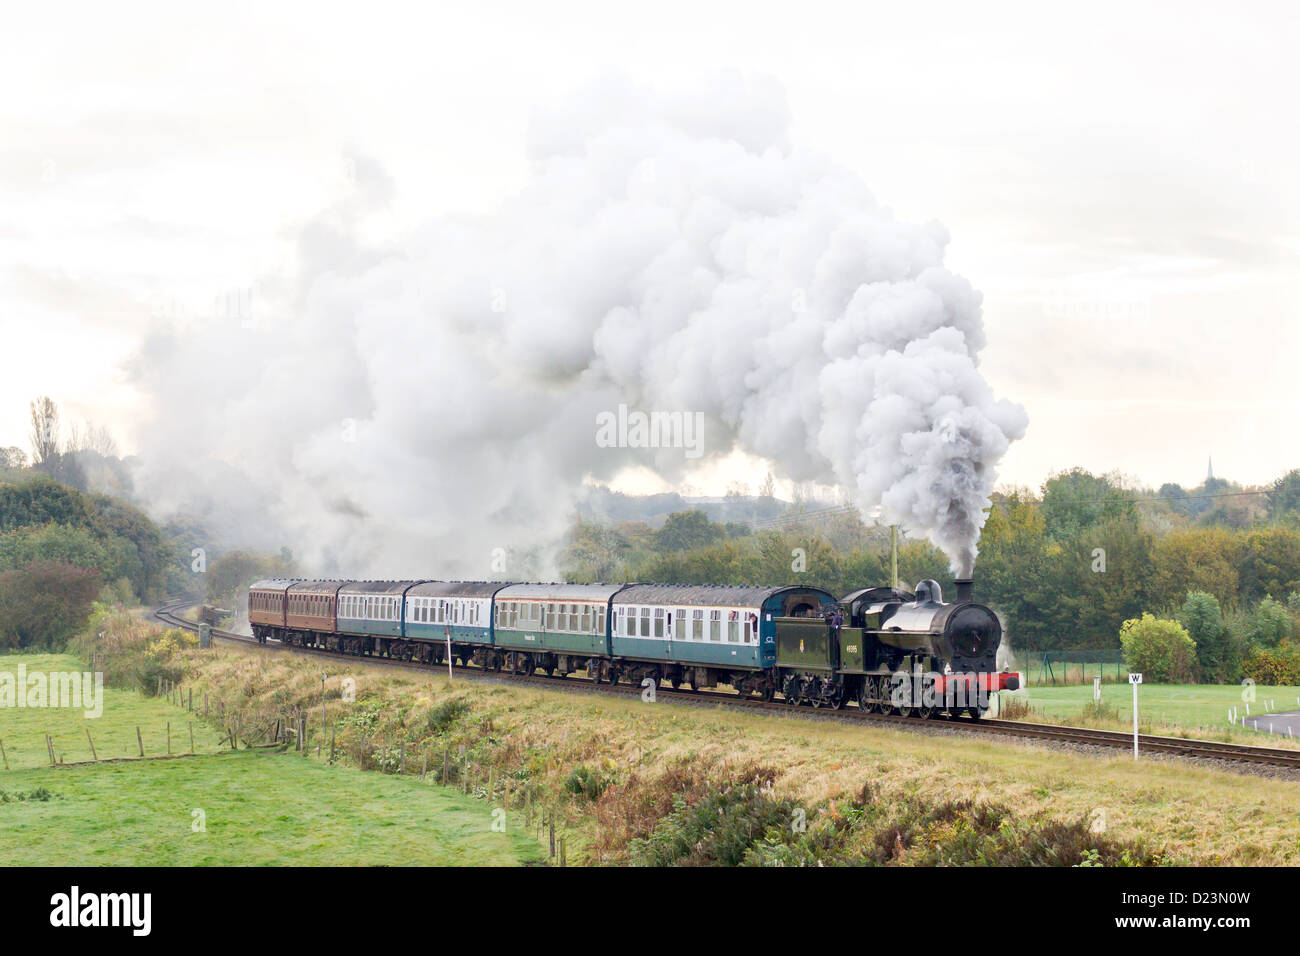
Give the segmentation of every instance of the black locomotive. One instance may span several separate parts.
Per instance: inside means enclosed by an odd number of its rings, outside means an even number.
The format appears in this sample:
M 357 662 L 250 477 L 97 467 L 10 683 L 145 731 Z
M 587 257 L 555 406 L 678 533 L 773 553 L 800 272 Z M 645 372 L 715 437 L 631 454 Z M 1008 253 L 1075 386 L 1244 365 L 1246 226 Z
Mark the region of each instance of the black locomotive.
M 914 593 L 883 586 L 858 590 L 823 608 L 820 617 L 781 618 L 776 621 L 776 679 L 787 703 L 837 708 L 852 700 L 867 711 L 924 717 L 968 715 L 977 719 L 987 710 L 989 693 L 1019 688 L 1018 675 L 996 671 L 996 653 L 1002 638 L 1001 622 L 990 608 L 973 601 L 971 580 L 957 580 L 956 602 L 944 603 L 940 585 L 931 579 L 919 582 Z

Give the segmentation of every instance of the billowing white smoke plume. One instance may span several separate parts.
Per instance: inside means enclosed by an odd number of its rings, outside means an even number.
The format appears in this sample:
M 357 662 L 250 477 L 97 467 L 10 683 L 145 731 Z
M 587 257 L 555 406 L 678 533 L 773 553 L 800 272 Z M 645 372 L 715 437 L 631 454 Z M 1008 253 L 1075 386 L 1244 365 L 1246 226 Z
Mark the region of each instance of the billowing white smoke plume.
M 726 76 L 709 88 L 670 95 L 609 78 L 536 118 L 530 140 L 531 181 L 492 215 L 470 220 L 434 219 L 393 249 L 368 248 L 353 238 L 369 209 L 391 201 L 392 186 L 372 164 L 358 160 L 358 194 L 303 232 L 302 274 L 273 310 L 256 301 L 249 329 L 236 318 L 153 337 L 136 368 L 157 399 L 158 418 L 146 435 L 140 477 L 142 495 L 179 504 L 196 494 L 220 511 L 240 501 L 246 523 L 285 540 L 314 571 L 345 574 L 519 576 L 501 556 L 558 539 L 586 477 L 607 480 L 629 465 L 645 465 L 672 481 L 700 463 L 679 448 L 606 448 L 596 442 L 597 415 L 618 409 L 703 412 L 705 460 L 740 446 L 789 479 L 839 483 L 863 509 L 882 503 L 887 517 L 939 544 L 959 575 L 970 571 L 997 460 L 1027 425 L 1023 409 L 993 398 L 975 363 L 983 341 L 979 293 L 943 266 L 944 228 L 898 222 L 878 206 L 857 176 L 787 142 L 788 119 L 779 89 Z M 197 465 L 207 453 L 225 460 L 219 468 Z

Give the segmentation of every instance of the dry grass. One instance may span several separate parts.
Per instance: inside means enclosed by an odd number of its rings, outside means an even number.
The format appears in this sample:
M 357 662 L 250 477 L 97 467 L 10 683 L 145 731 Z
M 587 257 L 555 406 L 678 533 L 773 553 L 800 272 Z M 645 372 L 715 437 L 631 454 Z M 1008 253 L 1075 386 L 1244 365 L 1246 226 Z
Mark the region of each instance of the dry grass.
M 877 801 L 918 799 L 937 805 L 956 799 L 1013 808 L 1017 818 L 1070 824 L 1104 820 L 1105 838 L 1141 845 L 1169 859 L 1190 864 L 1293 864 L 1300 861 L 1300 783 L 1238 775 L 1180 762 L 1102 758 L 1009 742 L 926 735 L 833 723 L 529 689 L 462 679 L 451 684 L 444 673 L 360 665 L 339 674 L 342 663 L 225 646 L 209 651 L 180 651 L 189 673 L 229 710 L 263 722 L 301 707 L 311 714 L 307 727 L 320 739 L 321 666 L 331 671 L 326 683 L 327 713 L 340 750 L 375 764 L 378 750 L 390 754 L 397 740 L 407 741 L 408 771 L 425 758 L 433 768 L 449 753 L 455 779 L 506 779 L 583 830 L 594 860 L 610 859 L 611 848 L 663 815 L 669 794 L 686 791 L 689 773 L 741 776 L 756 767 L 771 771 L 773 794 L 825 815 L 870 785 Z M 355 680 L 356 704 L 338 698 L 344 678 Z M 612 789 L 627 798 L 616 806 L 605 792 L 592 801 L 590 790 Z M 447 722 L 449 699 L 465 701 L 464 713 Z

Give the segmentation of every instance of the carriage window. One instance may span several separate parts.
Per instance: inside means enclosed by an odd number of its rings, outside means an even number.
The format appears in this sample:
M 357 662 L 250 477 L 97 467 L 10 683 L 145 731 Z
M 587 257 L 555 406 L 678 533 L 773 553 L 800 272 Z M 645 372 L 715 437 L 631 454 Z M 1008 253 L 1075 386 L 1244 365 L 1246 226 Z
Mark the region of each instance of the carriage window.
M 692 610 L 692 617 L 691 640 L 704 641 L 704 629 L 703 610 Z
M 650 637 L 650 619 L 651 609 L 647 607 L 640 608 L 640 636 L 645 637 Z
M 549 602 L 546 606 L 546 612 L 545 625 L 547 630 L 554 630 L 556 625 L 556 613 L 555 604 Z
M 665 629 L 665 612 L 663 608 L 656 608 L 654 611 L 654 624 L 653 633 L 656 638 L 664 638 Z
M 721 640 L 721 612 L 717 610 L 710 611 L 709 630 L 709 639 L 716 642 Z
M 592 609 L 590 605 L 583 604 L 581 609 L 580 624 L 580 631 L 586 633 L 591 632 L 593 628 L 592 619 Z
M 729 643 L 740 643 L 740 623 L 737 611 L 730 611 L 727 625 L 727 639 Z
M 596 632 L 604 635 L 606 627 L 606 609 L 602 607 L 597 609 L 596 620 Z

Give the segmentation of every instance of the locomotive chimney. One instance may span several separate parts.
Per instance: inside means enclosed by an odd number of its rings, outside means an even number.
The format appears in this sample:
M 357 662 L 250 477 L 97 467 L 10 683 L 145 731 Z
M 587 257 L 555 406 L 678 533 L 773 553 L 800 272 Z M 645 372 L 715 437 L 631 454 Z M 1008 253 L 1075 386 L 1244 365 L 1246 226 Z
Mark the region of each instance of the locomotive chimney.
M 973 602 L 973 578 L 955 579 L 956 591 L 956 602 Z

